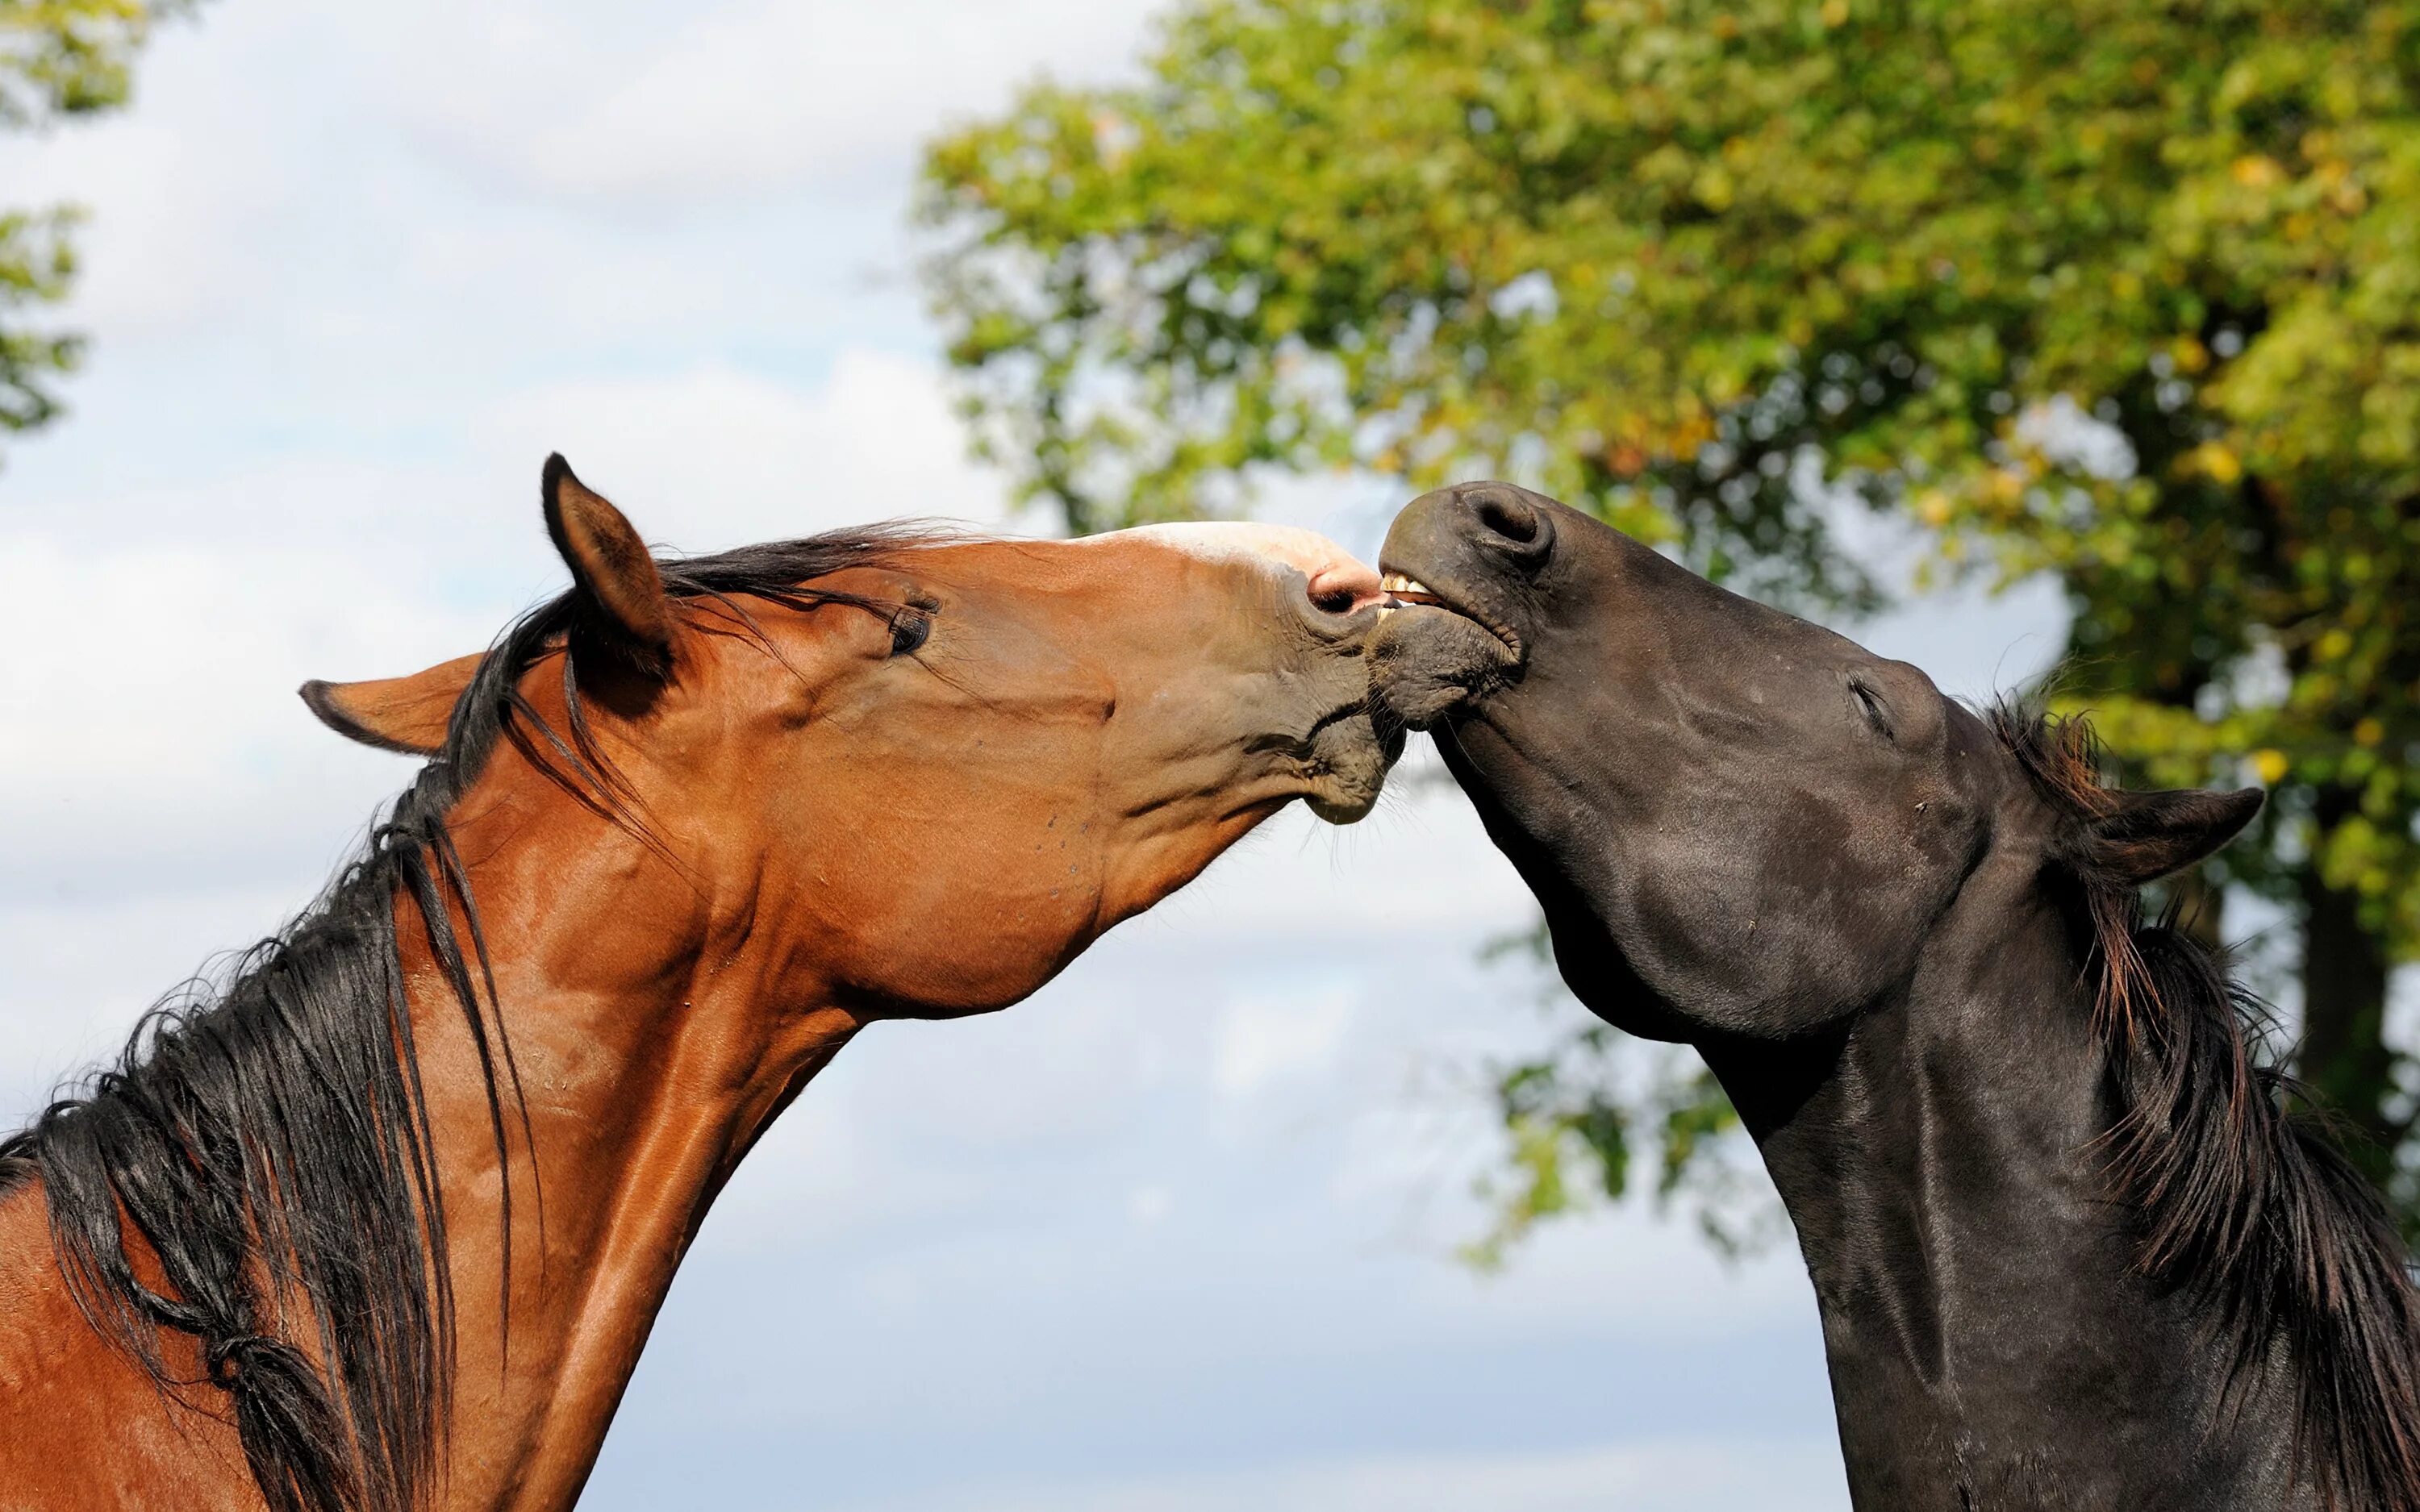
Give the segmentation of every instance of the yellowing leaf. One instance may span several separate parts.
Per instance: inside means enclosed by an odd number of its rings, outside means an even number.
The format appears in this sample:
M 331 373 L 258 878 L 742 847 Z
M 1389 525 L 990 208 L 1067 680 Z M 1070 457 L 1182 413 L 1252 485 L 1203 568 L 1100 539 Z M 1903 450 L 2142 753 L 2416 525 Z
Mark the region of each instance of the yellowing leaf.
M 2265 155 L 2248 155 L 2237 159 L 2231 166 L 2231 174 L 2237 183 L 2248 188 L 2262 189 L 2273 187 L 2283 180 L 2284 173 L 2274 160 Z
M 2234 451 L 2222 442 L 2211 441 L 2195 448 L 2180 460 L 2184 471 L 2204 474 L 2222 486 L 2233 485 L 2242 477 L 2243 469 L 2241 459 Z

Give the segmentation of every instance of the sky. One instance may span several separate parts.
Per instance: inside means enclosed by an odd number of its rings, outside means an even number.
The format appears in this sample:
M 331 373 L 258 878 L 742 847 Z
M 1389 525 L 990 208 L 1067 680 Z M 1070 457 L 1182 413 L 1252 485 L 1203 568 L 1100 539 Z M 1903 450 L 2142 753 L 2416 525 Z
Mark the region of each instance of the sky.
M 1131 68 L 1154 7 L 1132 0 L 892 0 L 887 4 L 427 0 L 410 8 L 216 0 L 153 46 L 125 116 L 0 148 L 11 205 L 72 196 L 94 211 L 74 320 L 94 342 L 61 423 L 0 457 L 0 1127 L 21 1123 L 56 1082 L 112 1050 L 151 998 L 302 905 L 410 768 L 321 731 L 292 695 L 302 679 L 394 675 L 481 646 L 515 610 L 562 586 L 535 507 L 539 461 L 559 448 L 657 543 L 700 550 L 906 514 L 1040 532 L 966 452 L 916 288 L 906 208 L 919 142 L 1039 76 L 1106 81 Z M 1639 1205 L 1552 1227 L 1486 1275 L 1454 1257 L 1486 1223 L 1470 1183 L 1501 1154 L 1483 1104 L 1484 1069 L 1573 1026 L 1519 969 L 1479 960 L 1483 942 L 1527 923 L 1527 895 L 1419 750 L 1380 812 L 1348 830 L 1283 815 L 1167 905 L 1121 928 L 1029 1003 L 987 1019 L 870 1029 L 806 1091 L 721 1197 L 668 1302 L 582 1504 L 874 1512 L 1838 1512 L 1846 1505 L 1811 1296 L 1792 1253 L 1721 1263 L 1679 1222 Z M 1854 632 L 1971 696 L 2031 676 L 2060 642 L 2057 595 L 2037 583 L 2005 596 L 1936 599 Z M 1370 555 L 1396 501 L 1381 485 L 1290 487 L 1280 507 Z

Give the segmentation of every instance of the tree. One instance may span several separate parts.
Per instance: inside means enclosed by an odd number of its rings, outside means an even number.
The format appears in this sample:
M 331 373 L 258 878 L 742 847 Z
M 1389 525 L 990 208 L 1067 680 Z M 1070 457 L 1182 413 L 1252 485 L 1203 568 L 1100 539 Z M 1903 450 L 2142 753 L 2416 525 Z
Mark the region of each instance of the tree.
M 38 131 L 122 106 L 130 96 L 132 61 L 159 18 L 190 8 L 191 0 L 0 0 L 0 131 Z M 39 324 L 39 308 L 67 297 L 76 270 L 73 233 L 82 217 L 73 207 L 58 206 L 38 209 L 0 208 L 0 431 L 26 431 L 52 420 L 59 408 L 50 381 L 75 369 L 83 351 L 80 337 Z
M 2420 1186 L 2403 1162 L 2419 1081 L 2383 1023 L 2390 967 L 2420 951 L 2420 3 L 2076 0 L 1198 0 L 1171 16 L 1138 85 L 1085 91 L 1046 85 L 931 147 L 922 212 L 942 239 L 930 276 L 983 444 L 1076 528 L 1245 506 L 1257 476 L 1350 466 L 1400 476 L 1407 488 L 1487 471 L 1532 482 L 1746 590 L 1796 607 L 1859 609 L 1878 593 L 1826 529 L 1826 500 L 1851 493 L 1929 532 L 1931 577 L 2057 575 L 2075 614 L 2059 702 L 2090 708 L 2141 780 L 2266 783 L 2274 800 L 2256 835 L 2181 889 L 2215 903 L 2246 888 L 2293 911 L 2303 1075 L 2368 1139 L 2371 1169 L 2420 1215 Z M 1504 1075 L 1505 1115 L 1530 1142 L 1528 1195 L 1577 1154 L 1620 1190 L 1619 1132 L 1641 1117 L 1575 1040 L 1566 1054 Z M 1720 1103 L 1666 1097 L 1644 1112 L 1718 1125 Z

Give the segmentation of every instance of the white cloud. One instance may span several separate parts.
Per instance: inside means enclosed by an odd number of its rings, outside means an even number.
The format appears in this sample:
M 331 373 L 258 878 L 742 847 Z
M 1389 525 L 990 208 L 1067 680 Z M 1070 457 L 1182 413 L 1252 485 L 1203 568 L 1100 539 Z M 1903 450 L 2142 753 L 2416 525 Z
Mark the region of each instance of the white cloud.
M 2061 393 L 2045 401 L 2030 404 L 2018 414 L 2013 429 L 2017 441 L 2040 451 L 2050 461 L 2104 479 L 2125 478 L 2133 472 L 2138 462 L 2133 445 L 2122 431 L 2083 409 L 2071 395 Z
M 1056 77 L 1090 80 L 1119 72 L 1133 54 L 1152 0 L 897 0 L 886 6 L 806 5 L 763 0 L 663 11 L 652 26 L 597 29 L 581 5 L 455 1 L 438 6 L 393 77 L 406 116 L 457 159 L 540 193 L 575 199 L 691 201 L 838 183 L 899 187 L 917 144 L 953 117 L 1005 105 L 1012 85 L 1046 69 Z
M 564 452 L 585 480 L 616 501 L 650 538 L 693 551 L 794 536 L 892 517 L 942 517 L 991 527 L 1005 524 L 1002 483 L 967 458 L 964 433 L 936 368 L 918 359 L 862 349 L 842 351 L 825 381 L 807 391 L 717 365 L 662 378 L 572 381 L 514 395 L 474 424 L 481 450 L 499 460 L 523 458 L 533 479 L 536 458 L 552 449 Z
M 814 381 L 791 382 L 716 362 L 690 363 L 649 377 L 579 378 L 522 384 L 464 407 L 442 452 L 383 462 L 352 458 L 336 447 L 283 449 L 217 471 L 186 469 L 147 483 L 46 481 L 41 466 L 11 471 L 11 525 L 37 521 L 42 536 L 112 562 L 166 544 L 224 558 L 192 565 L 260 603 L 248 613 L 278 614 L 274 602 L 313 584 L 260 552 L 317 552 L 340 572 L 349 559 L 409 594 L 454 593 L 436 578 L 490 582 L 490 594 L 525 594 L 558 575 L 537 524 L 536 477 L 547 452 L 564 451 L 585 479 L 617 500 L 649 537 L 686 549 L 709 549 L 906 516 L 944 517 L 992 529 L 1008 525 L 1002 480 L 971 461 L 939 365 L 915 356 L 855 346 L 837 350 Z M 360 603 L 349 583 L 333 602 Z
M 259 285 L 269 270 L 259 234 L 286 205 L 290 162 L 273 105 L 257 87 L 228 88 L 195 25 L 164 25 L 138 65 L 135 108 L 36 134 L 0 136 L 0 176 L 8 209 L 65 202 L 85 207 L 95 215 L 79 239 L 82 257 L 72 315 L 79 322 L 102 326 L 123 339 L 176 336 L 209 316 L 234 290 Z
M 717 1202 L 699 1243 L 710 1255 L 791 1255 L 826 1251 L 899 1231 L 904 1225 L 947 1223 L 981 1201 L 982 1193 L 964 1165 L 919 1155 L 897 1137 L 900 1108 L 884 1106 L 887 1080 L 858 1046 L 843 1054 L 766 1134 Z
M 419 573 L 388 574 L 378 550 L 280 549 L 264 542 L 220 549 L 191 540 L 151 544 L 139 538 L 116 551 L 100 552 L 35 533 L 0 538 L 0 631 L 20 646 L 40 646 L 67 624 L 75 625 L 74 654 L 10 657 L 0 669 L 0 709 L 9 717 L 0 742 L 0 781 L 41 780 L 82 774 L 110 782 L 158 773 L 163 759 L 224 758 L 259 748 L 265 694 L 288 700 L 302 678 L 334 664 L 395 661 L 398 670 L 478 646 L 498 625 L 444 602 Z
M 1374 812 L 1343 827 L 1324 823 L 1297 805 L 1285 810 L 1212 865 L 1202 877 L 1122 930 L 1147 937 L 1249 928 L 1271 939 L 1323 936 L 1338 929 L 1389 932 L 1431 930 L 1490 934 L 1525 927 L 1536 909 L 1530 894 L 1444 772 L 1425 736 L 1418 736 L 1393 773 Z M 1390 964 L 1374 958 L 1369 967 L 1384 978 Z
M 16 872 L 11 895 L 0 903 L 0 1130 L 11 1129 L 46 1100 L 54 1087 L 115 1056 L 143 1009 L 224 951 L 264 936 L 305 902 L 288 881 L 194 889 L 190 874 L 207 861 L 189 865 L 175 890 L 102 892 L 84 885 L 39 895 L 51 878 Z
M 1405 1455 L 1087 1484 L 1060 1484 L 1026 1491 L 988 1491 L 981 1502 L 986 1512 L 1703 1512 L 1715 1508 L 1777 1512 L 1838 1512 L 1847 1503 L 1836 1447 L 1822 1440 L 1704 1439 L 1654 1441 L 1606 1447 L 1524 1454 Z M 956 1512 L 968 1504 L 952 1497 L 860 1503 L 850 1512 Z
M 1232 1099 L 1249 1096 L 1276 1080 L 1323 1070 L 1341 1046 L 1360 997 L 1360 981 L 1349 976 L 1334 975 L 1301 982 L 1271 982 L 1238 996 L 1229 1004 L 1218 1025 L 1211 1062 L 1211 1084 L 1218 1092 Z
M 8 168 L 8 209 L 60 202 L 97 207 L 107 218 L 79 235 L 83 256 L 70 313 L 77 322 L 101 324 L 119 337 L 161 337 L 206 318 L 235 285 L 253 285 L 259 263 L 246 233 L 270 208 L 271 180 L 261 168 L 269 151 L 257 120 L 214 118 L 183 131 L 147 118 L 130 116 L 102 126 L 18 144 L 0 160 Z
M 288 433 L 305 421 L 389 440 L 381 426 L 447 427 L 503 387 L 599 366 L 656 374 L 714 353 L 798 358 L 870 338 L 925 347 L 908 269 L 904 207 L 914 147 L 955 115 L 1000 107 L 1032 68 L 1095 76 L 1133 53 L 1147 4 L 1125 0 L 1107 10 L 1074 0 L 908 0 L 903 8 L 752 3 L 703 7 L 440 0 L 401 28 L 373 10 L 253 0 L 166 28 L 141 60 L 134 109 L 52 134 L 0 140 L 9 205 L 67 197 L 90 207 L 80 293 L 66 316 L 94 337 L 94 366 L 66 391 L 80 411 L 97 415 L 141 344 L 170 361 L 140 395 L 155 431 L 204 384 L 244 398 L 241 423 Z
M 496 625 L 416 594 L 381 573 L 375 554 L 136 541 L 116 551 L 38 534 L 0 533 L 0 635 L 25 651 L 0 663 L 0 833 L 8 834 L 11 863 L 0 899 L 97 887 L 256 885 L 263 864 L 302 883 L 293 904 L 403 771 L 394 760 L 350 747 L 316 724 L 294 695 L 309 676 L 411 670 L 442 650 L 481 645 Z

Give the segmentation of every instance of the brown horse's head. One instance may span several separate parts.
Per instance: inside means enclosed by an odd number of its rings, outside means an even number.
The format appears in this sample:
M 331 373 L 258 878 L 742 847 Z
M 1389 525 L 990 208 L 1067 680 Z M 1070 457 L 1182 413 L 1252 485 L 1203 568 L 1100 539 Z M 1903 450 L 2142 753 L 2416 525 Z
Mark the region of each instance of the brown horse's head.
M 1234 524 L 1156 526 L 1077 541 L 986 541 L 876 531 L 659 563 L 614 506 L 585 487 L 555 458 L 544 478 L 547 523 L 575 579 L 575 592 L 525 626 L 522 664 L 498 682 L 500 652 L 462 658 L 402 679 L 305 688 L 314 710 L 346 734 L 393 748 L 437 754 L 492 717 L 505 741 L 455 810 L 463 850 L 538 815 L 568 828 L 552 862 L 631 890 L 628 918 L 661 901 L 688 935 L 749 936 L 752 965 L 771 1001 L 838 1001 L 880 1013 L 947 1014 L 1000 1007 L 1032 990 L 1105 929 L 1166 896 L 1251 827 L 1297 796 L 1332 822 L 1351 822 L 1370 810 L 1399 745 L 1373 727 L 1362 655 L 1383 598 L 1373 571 L 1313 532 Z
M 39 1303 L 42 1372 L 70 1383 L 23 1409 L 0 1391 L 0 1481 L 63 1506 L 172 1484 L 153 1504 L 260 1501 L 225 1488 L 240 1462 L 276 1506 L 411 1512 L 442 1464 L 450 1506 L 567 1505 L 576 1498 L 682 1251 L 740 1157 L 804 1083 L 868 1020 L 995 1010 L 1032 991 L 1110 925 L 1169 894 L 1259 822 L 1298 796 L 1338 822 L 1367 812 L 1400 746 L 1373 724 L 1362 652 L 1381 619 L 1377 574 L 1314 534 L 1238 525 L 1148 528 L 1079 542 L 995 543 L 878 529 L 659 563 L 619 513 L 551 458 L 544 475 L 544 517 L 574 587 L 520 620 L 489 651 L 393 681 L 303 688 L 323 719 L 354 738 L 430 757 L 318 904 L 193 1003 L 147 1020 L 117 1072 L 0 1144 L 0 1288 L 15 1322 L 30 1274 L 61 1276 Z M 206 1467 L 186 1435 L 123 1427 L 178 1392 L 206 1388 L 230 1415 Z M 45 1191 L 58 1263 L 25 1269 L 45 1204 L 9 1200 L 32 1177 Z M 69 1359 L 64 1340 L 115 1336 L 128 1360 Z M 156 1469 L 130 1468 L 135 1443 L 169 1445 Z

